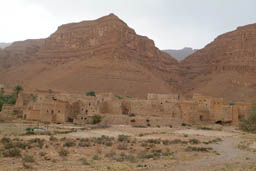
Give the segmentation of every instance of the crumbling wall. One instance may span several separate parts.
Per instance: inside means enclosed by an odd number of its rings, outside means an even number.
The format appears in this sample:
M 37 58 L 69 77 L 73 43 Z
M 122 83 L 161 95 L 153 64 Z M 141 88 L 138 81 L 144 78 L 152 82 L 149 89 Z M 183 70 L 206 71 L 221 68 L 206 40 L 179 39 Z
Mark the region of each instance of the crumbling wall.
M 16 118 L 14 111 L 15 106 L 11 104 L 4 104 L 2 107 L 2 111 L 0 113 L 0 119 L 3 120 L 12 120 Z
M 37 120 L 62 123 L 68 121 L 73 121 L 79 123 L 89 123 L 89 118 L 94 115 L 99 114 L 107 118 L 110 123 L 111 119 L 107 116 L 116 116 L 116 118 L 120 118 L 129 117 L 124 121 L 113 118 L 113 123 L 125 123 L 142 125 L 147 123 L 145 118 L 149 118 L 156 117 L 165 118 L 166 122 L 164 123 L 169 123 L 174 120 L 177 121 L 189 123 L 202 122 L 233 122 L 237 124 L 239 119 L 244 118 L 248 112 L 249 108 L 249 104 L 240 102 L 233 105 L 228 104 L 221 98 L 216 98 L 195 94 L 192 99 L 188 100 L 182 98 L 178 95 L 174 94 L 149 94 L 147 99 L 136 99 L 130 98 L 118 99 L 111 93 L 106 93 L 95 96 L 97 97 L 83 95 L 42 92 L 36 95 L 37 96 L 36 100 L 26 100 L 29 101 L 24 111 L 24 119 Z M 129 114 L 134 113 L 139 120 L 135 123 L 130 123 Z M 24 99 L 23 98 L 17 102 L 16 106 L 25 106 Z
M 179 103 L 180 109 L 180 117 L 182 122 L 188 123 L 192 123 L 199 122 L 200 120 L 200 116 L 198 112 L 197 104 L 195 102 L 187 101 L 183 101 L 185 102 L 181 102 Z

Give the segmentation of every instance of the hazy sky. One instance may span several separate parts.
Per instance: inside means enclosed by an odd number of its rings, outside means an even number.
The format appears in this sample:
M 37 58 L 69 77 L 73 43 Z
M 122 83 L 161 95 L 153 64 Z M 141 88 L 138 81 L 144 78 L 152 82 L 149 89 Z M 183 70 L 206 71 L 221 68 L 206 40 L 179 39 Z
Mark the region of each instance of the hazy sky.
M 233 30 L 237 27 L 248 24 L 256 23 L 256 0 L 0 0 L 0 42 L 10 42 L 20 40 L 35 38 L 43 38 L 47 37 L 56 30 L 59 25 L 72 22 L 95 19 L 110 13 L 115 13 L 131 27 L 135 29 L 138 34 L 147 36 L 155 41 L 156 46 L 163 50 L 168 48 L 177 49 L 185 47 L 202 48 L 220 34 Z

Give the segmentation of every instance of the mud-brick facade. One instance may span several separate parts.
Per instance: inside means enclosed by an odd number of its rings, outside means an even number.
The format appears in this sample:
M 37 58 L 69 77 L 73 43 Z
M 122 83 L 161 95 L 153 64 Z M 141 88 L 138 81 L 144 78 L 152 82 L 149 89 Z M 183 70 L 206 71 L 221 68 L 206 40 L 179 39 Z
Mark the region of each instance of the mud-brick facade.
M 32 120 L 37 120 L 45 122 L 53 122 L 62 123 L 67 121 L 68 119 L 69 114 L 71 110 L 71 106 L 68 101 L 64 101 L 59 99 L 57 99 L 56 94 L 45 92 L 39 91 L 34 94 L 32 98 L 27 104 L 24 108 L 23 113 L 23 119 Z M 23 96 L 29 96 L 24 94 L 23 92 Z
M 0 120 L 12 120 L 16 118 L 17 116 L 15 114 L 15 105 L 9 104 L 4 104 L 2 107 L 2 111 L 0 113 Z
M 23 93 L 18 100 L 16 106 L 22 109 L 24 119 L 33 120 L 62 123 L 65 122 L 73 122 L 83 124 L 90 123 L 93 115 L 99 114 L 109 122 L 109 124 L 115 123 L 116 124 L 129 124 L 134 125 L 140 123 L 150 124 L 143 120 L 150 120 L 148 118 L 154 118 L 157 124 L 165 123 L 166 125 L 170 125 L 174 122 L 196 123 L 199 122 L 210 122 L 214 123 L 218 122 L 238 124 L 239 119 L 245 118 L 250 107 L 250 103 L 244 103 L 240 102 L 234 103 L 227 103 L 223 98 L 215 98 L 196 94 L 190 99 L 186 99 L 175 94 L 148 94 L 147 99 L 125 98 L 115 97 L 112 93 L 98 94 L 95 96 L 90 96 L 42 91 L 36 91 L 33 96 Z M 137 121 L 132 123 L 131 122 L 130 114 L 135 114 Z

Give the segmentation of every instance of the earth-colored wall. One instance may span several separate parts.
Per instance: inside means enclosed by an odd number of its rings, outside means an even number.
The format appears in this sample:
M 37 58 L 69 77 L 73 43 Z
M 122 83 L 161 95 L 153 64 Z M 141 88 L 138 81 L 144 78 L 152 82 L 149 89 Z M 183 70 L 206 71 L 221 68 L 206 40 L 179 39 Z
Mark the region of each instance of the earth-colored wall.
M 54 122 L 59 122 L 61 123 L 69 121 L 74 121 L 78 123 L 86 123 L 89 121 L 84 118 L 89 118 L 97 114 L 101 115 L 110 122 L 117 123 L 132 124 L 137 126 L 140 124 L 145 125 L 145 122 L 143 118 L 149 118 L 156 117 L 165 118 L 166 122 L 161 120 L 162 123 L 170 124 L 173 120 L 186 123 L 207 122 L 233 122 L 234 126 L 238 124 L 239 119 L 246 117 L 247 114 L 250 107 L 250 103 L 245 103 L 239 102 L 232 105 L 226 102 L 221 98 L 216 98 L 195 94 L 192 99 L 185 99 L 179 95 L 163 94 L 149 94 L 147 99 L 123 98 L 117 98 L 111 93 L 100 94 L 95 97 L 91 96 L 46 92 L 38 93 L 37 91 L 36 100 L 32 99 L 26 106 L 24 102 L 25 97 L 19 96 L 16 106 L 23 106 L 24 110 L 24 119 L 36 120 Z M 135 114 L 137 118 L 137 122 L 130 123 L 129 114 Z M 120 117 L 129 118 L 124 120 L 119 120 Z M 111 120 L 110 116 L 114 117 Z

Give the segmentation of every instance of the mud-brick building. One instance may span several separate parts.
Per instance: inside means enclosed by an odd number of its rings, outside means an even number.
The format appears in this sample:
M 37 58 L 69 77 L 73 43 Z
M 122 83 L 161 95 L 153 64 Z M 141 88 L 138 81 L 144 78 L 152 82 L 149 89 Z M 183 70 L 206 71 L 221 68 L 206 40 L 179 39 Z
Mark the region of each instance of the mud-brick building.
M 12 120 L 16 118 L 17 116 L 15 114 L 15 105 L 9 104 L 4 104 L 2 107 L 2 111 L 0 113 L 0 120 Z
M 23 112 L 23 119 L 31 120 L 35 120 L 47 122 L 53 122 L 62 123 L 68 121 L 68 117 L 71 111 L 71 107 L 69 103 L 70 102 L 60 100 L 56 98 L 54 94 L 50 93 L 46 95 L 45 95 L 38 93 L 33 100 L 31 100 L 27 106 L 25 108 Z
M 235 125 L 237 125 L 240 119 L 245 118 L 247 115 L 252 105 L 250 103 L 240 102 L 232 103 L 234 102 L 227 102 L 222 98 L 217 98 L 206 96 L 205 96 L 198 94 L 194 94 L 193 99 L 197 104 L 198 108 L 198 112 L 200 113 L 200 121 L 203 121 L 217 123 L 231 123 Z
M 90 123 L 92 116 L 98 114 L 102 116 L 104 120 L 111 124 L 129 124 L 138 126 L 148 124 L 146 120 L 151 120 L 148 118 L 154 118 L 150 124 L 155 125 L 172 125 L 173 122 L 182 123 L 180 122 L 191 123 L 203 122 L 220 123 L 231 123 L 237 125 L 239 120 L 246 117 L 251 104 L 242 102 L 232 103 L 227 103 L 223 98 L 215 98 L 196 94 L 190 99 L 186 99 L 175 94 L 149 94 L 147 99 L 126 98 L 120 98 L 116 97 L 111 93 L 97 94 L 97 96 L 87 96 L 79 94 L 68 94 L 44 91 L 38 91 L 31 94 L 22 93 L 17 100 L 16 108 L 22 109 L 23 119 L 62 123 L 65 122 L 73 122 L 83 124 Z M 134 122 L 132 124 L 131 121 L 130 114 L 135 114 L 137 118 L 133 118 Z

